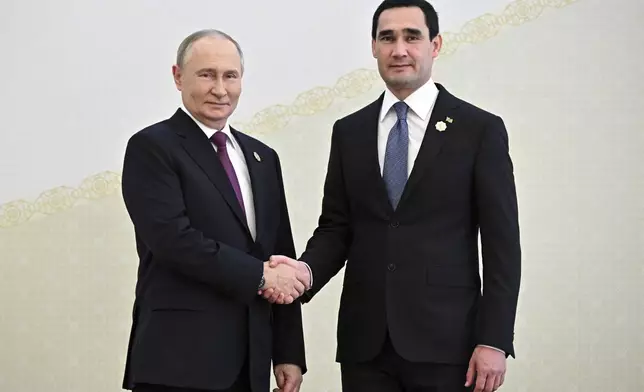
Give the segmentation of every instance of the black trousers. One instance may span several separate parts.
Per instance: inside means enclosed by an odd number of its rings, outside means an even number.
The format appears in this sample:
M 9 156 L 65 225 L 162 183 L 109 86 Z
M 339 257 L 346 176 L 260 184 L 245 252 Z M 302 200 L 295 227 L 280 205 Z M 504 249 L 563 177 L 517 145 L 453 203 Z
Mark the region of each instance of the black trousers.
M 134 387 L 133 392 L 252 392 L 251 390 L 249 374 L 249 369 L 248 356 L 245 362 L 236 381 L 230 388 L 222 390 L 207 390 L 184 388 L 159 385 L 149 384 L 138 384 Z
M 172 387 L 159 385 L 149 384 L 137 384 L 133 390 L 133 392 L 251 392 L 250 384 L 248 380 L 248 376 L 242 377 L 241 378 L 241 374 L 234 385 L 227 389 L 223 390 L 207 390 L 184 388 Z
M 472 387 L 468 388 L 464 386 L 466 381 L 467 365 L 452 365 L 409 362 L 397 354 L 388 336 L 381 352 L 376 358 L 368 362 L 360 363 L 341 363 L 342 381 L 342 392 L 462 392 L 473 391 Z
M 171 387 L 159 385 L 149 384 L 139 384 L 134 387 L 133 392 L 251 392 L 250 386 L 243 386 L 236 383 L 233 387 L 223 390 L 206 390 L 185 388 Z

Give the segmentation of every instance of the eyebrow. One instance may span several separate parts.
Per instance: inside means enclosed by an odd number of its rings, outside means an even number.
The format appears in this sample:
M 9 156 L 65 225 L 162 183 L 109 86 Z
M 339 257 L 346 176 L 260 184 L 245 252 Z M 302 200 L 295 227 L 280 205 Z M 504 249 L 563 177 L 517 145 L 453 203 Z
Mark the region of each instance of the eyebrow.
M 415 36 L 422 36 L 422 31 L 418 29 L 412 28 L 404 28 L 403 31 L 405 34 Z M 390 29 L 388 30 L 382 30 L 379 34 L 378 36 L 381 37 L 391 36 L 394 35 L 394 31 Z
M 212 73 L 216 73 L 219 71 L 213 68 L 203 68 L 198 70 L 195 72 L 197 73 L 207 72 Z M 227 69 L 229 70 L 220 71 L 223 73 L 233 73 L 238 74 L 241 72 L 235 69 Z

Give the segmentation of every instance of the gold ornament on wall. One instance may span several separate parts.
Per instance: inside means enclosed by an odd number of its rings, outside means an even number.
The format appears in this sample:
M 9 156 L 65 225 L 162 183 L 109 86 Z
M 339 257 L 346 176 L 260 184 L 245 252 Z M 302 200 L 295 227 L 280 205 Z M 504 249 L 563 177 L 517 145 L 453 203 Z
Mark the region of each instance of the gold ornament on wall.
M 254 135 L 260 135 L 283 128 L 294 116 L 309 116 L 326 110 L 338 99 L 348 99 L 356 97 L 370 90 L 375 84 L 381 82 L 378 71 L 369 69 L 360 69 L 340 77 L 333 87 L 317 87 L 298 95 L 291 105 L 274 105 L 257 113 L 248 122 L 239 122 L 233 125 L 245 132 Z M 7 228 L 25 223 L 37 216 L 48 215 L 67 210 L 83 200 L 91 200 L 109 196 L 120 190 L 120 174 L 112 171 L 107 171 L 86 178 L 77 189 L 63 186 L 43 192 L 35 201 L 19 200 L 0 205 L 0 228 Z M 444 42 L 440 56 L 448 56 L 456 52 L 461 45 L 480 43 L 493 37 L 506 27 L 517 26 L 534 20 L 549 8 L 562 8 L 580 0 L 518 0 L 511 3 L 499 14 L 484 14 L 466 23 L 458 33 L 443 33 Z

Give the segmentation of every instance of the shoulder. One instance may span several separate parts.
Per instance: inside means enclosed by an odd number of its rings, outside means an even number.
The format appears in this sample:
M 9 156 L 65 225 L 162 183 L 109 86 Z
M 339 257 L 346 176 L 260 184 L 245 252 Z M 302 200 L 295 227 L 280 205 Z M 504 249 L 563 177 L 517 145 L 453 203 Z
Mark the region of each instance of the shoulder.
M 460 108 L 463 118 L 465 118 L 471 130 L 478 130 L 475 133 L 480 144 L 484 140 L 491 137 L 495 138 L 499 138 L 506 141 L 508 137 L 506 127 L 503 119 L 497 114 L 465 101 L 462 101 Z
M 361 108 L 338 119 L 335 124 L 340 127 L 353 126 L 351 125 L 362 124 L 371 119 L 377 119 L 382 103 L 383 97 L 382 93 L 378 98 L 367 105 Z
M 154 162 L 157 164 L 161 162 L 171 165 L 174 160 L 176 146 L 179 145 L 177 134 L 168 120 L 163 120 L 145 127 L 131 135 L 127 141 L 124 154 L 124 167 L 129 167 L 143 164 L 148 165 Z
M 493 125 L 498 125 L 503 123 L 502 118 L 497 114 L 484 109 L 471 103 L 462 100 L 462 104 L 459 108 L 461 112 L 468 121 L 472 124 L 480 127 L 486 129 Z
M 479 148 L 492 142 L 499 145 L 508 146 L 508 134 L 505 123 L 500 115 L 475 104 L 454 96 L 448 93 L 451 99 L 454 103 L 454 121 L 458 120 L 461 125 L 458 129 L 462 130 L 467 139 L 475 143 Z
M 279 162 L 279 157 L 277 152 L 272 148 L 264 142 L 258 139 L 231 126 L 231 130 L 233 134 L 237 139 L 239 143 L 245 146 L 250 149 L 253 155 L 257 154 L 261 159 L 270 159 L 271 161 L 276 160 Z
M 378 98 L 367 105 L 337 119 L 333 124 L 332 133 L 331 137 L 333 142 L 345 137 L 345 135 L 351 135 L 346 137 L 350 137 L 354 136 L 356 132 L 366 131 L 378 126 L 378 118 L 382 104 L 384 94 L 381 94 Z
M 274 153 L 275 151 L 269 146 L 264 142 L 258 139 L 231 126 L 231 130 L 240 143 L 247 146 L 251 147 L 255 151 L 265 153 Z
M 442 87 L 441 91 L 448 95 L 449 99 L 453 101 L 453 106 L 457 107 L 459 115 L 471 122 L 483 125 L 501 120 L 501 117 L 497 114 L 485 109 L 477 104 L 471 102 L 451 94 Z
M 476 104 L 456 96 L 447 91 L 443 86 L 439 85 L 439 91 L 444 94 L 449 102 L 449 106 L 453 107 L 453 121 L 458 121 L 461 126 L 459 129 L 463 130 L 465 135 L 469 138 L 473 137 L 479 143 L 493 134 L 507 140 L 507 133 L 504 122 L 501 116 Z
M 143 128 L 132 135 L 132 138 L 140 138 L 160 140 L 165 139 L 169 137 L 175 133 L 172 125 L 168 119 L 150 125 Z
M 175 127 L 172 123 L 171 119 L 166 119 L 147 126 L 137 131 L 128 138 L 127 145 L 127 150 L 140 149 L 146 149 L 165 150 L 170 148 L 177 143 L 177 133 Z
M 186 126 L 186 121 L 187 116 L 179 108 L 172 116 L 147 126 L 134 133 L 129 139 L 129 143 L 137 143 L 142 142 L 151 143 L 159 145 L 164 145 L 168 143 L 176 144 L 176 138 L 182 133 L 182 129 Z

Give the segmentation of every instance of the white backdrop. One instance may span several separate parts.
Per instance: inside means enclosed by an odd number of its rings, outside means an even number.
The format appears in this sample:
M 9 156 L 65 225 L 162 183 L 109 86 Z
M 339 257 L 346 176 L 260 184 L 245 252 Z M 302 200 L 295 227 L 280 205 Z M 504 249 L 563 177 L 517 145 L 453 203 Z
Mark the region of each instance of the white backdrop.
M 5 54 L 0 65 L 0 75 L 6 76 L 0 94 L 3 122 L 0 146 L 0 203 L 26 198 L 33 199 L 44 190 L 63 185 L 76 187 L 85 177 L 107 170 L 120 170 L 125 141 L 135 130 L 170 114 L 180 101 L 170 74 L 177 47 L 184 36 L 200 28 L 218 28 L 230 33 L 239 41 L 245 51 L 247 70 L 244 80 L 244 92 L 234 119 L 244 122 L 261 110 L 277 104 L 290 104 L 298 94 L 317 86 L 332 86 L 340 76 L 359 68 L 374 68 L 370 50 L 371 15 L 379 2 L 375 0 L 296 1 L 269 2 L 256 0 L 230 1 L 195 0 L 184 2 L 164 0 L 63 1 L 3 0 L 0 18 L 0 44 Z M 457 31 L 462 24 L 486 12 L 500 12 L 510 0 L 439 0 L 434 3 L 441 15 L 444 31 Z
M 106 392 L 119 390 L 129 329 L 136 261 L 132 229 L 120 197 L 119 179 L 124 143 L 138 129 L 173 113 L 179 100 L 169 72 L 177 45 L 188 32 L 205 27 L 219 27 L 237 37 L 245 49 L 248 69 L 241 105 L 235 119 L 240 128 L 260 138 L 280 152 L 298 252 L 302 251 L 317 219 L 332 122 L 375 99 L 383 89 L 369 51 L 370 16 L 378 1 L 280 2 L 276 5 L 245 0 L 223 5 L 194 0 L 189 7 L 167 2 L 86 2 L 63 0 L 58 4 L 11 1 L 0 16 L 0 39 L 8 59 L 0 65 L 6 80 L 0 94 L 4 124 L 1 131 L 0 246 L 0 391 Z M 435 78 L 453 93 L 503 117 L 508 127 L 518 186 L 524 267 L 516 334 L 517 360 L 510 360 L 505 391 L 626 392 L 644 389 L 644 203 L 644 113 L 644 69 L 638 62 L 644 34 L 644 3 L 626 0 L 584 0 L 519 0 L 511 2 L 436 0 L 446 32 L 444 53 L 436 65 Z M 334 363 L 336 319 L 341 280 L 337 278 L 303 311 L 309 368 L 303 392 L 339 392 L 339 367 Z

